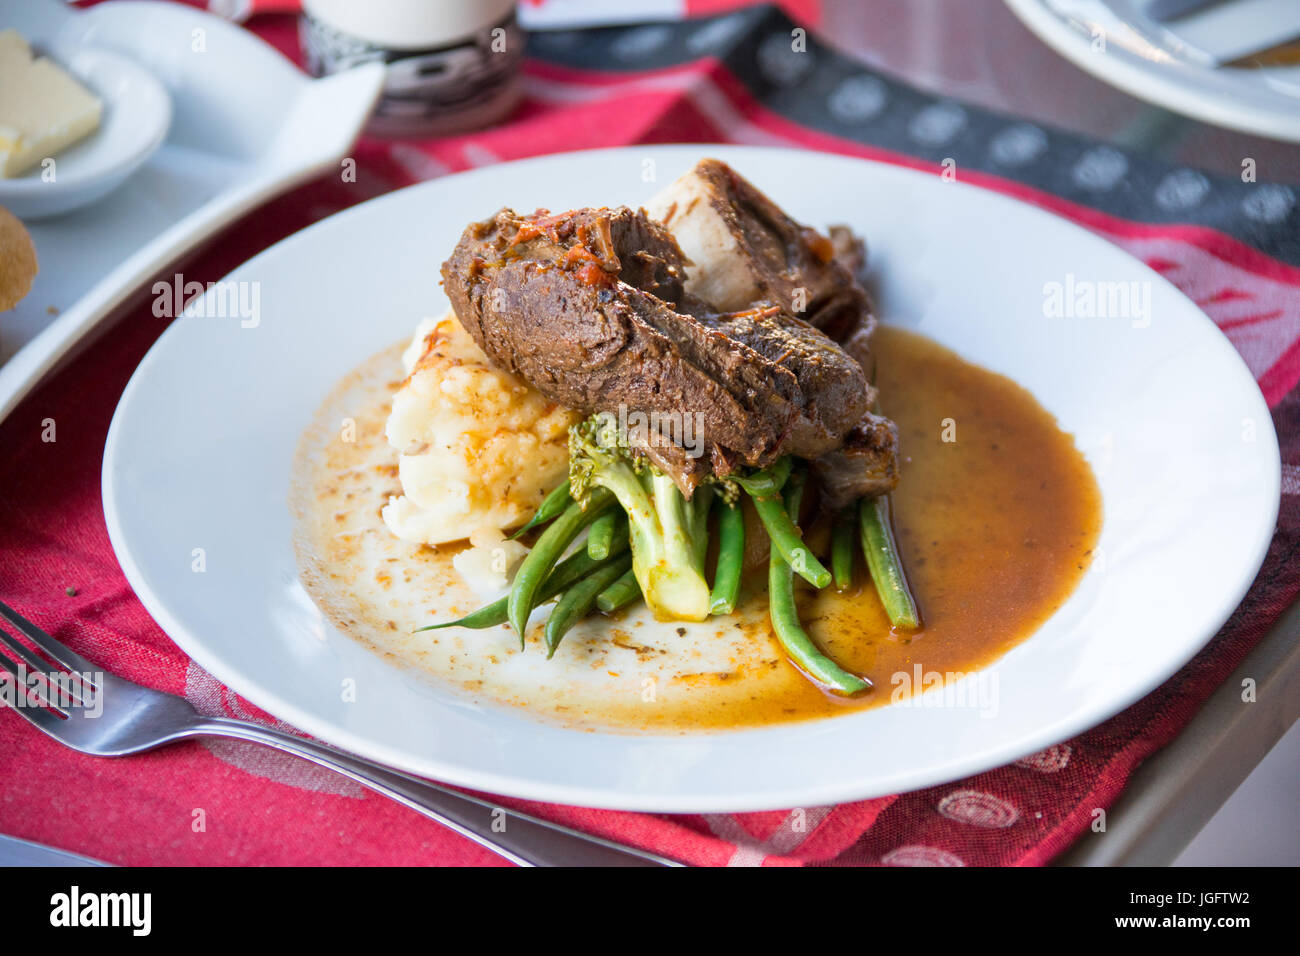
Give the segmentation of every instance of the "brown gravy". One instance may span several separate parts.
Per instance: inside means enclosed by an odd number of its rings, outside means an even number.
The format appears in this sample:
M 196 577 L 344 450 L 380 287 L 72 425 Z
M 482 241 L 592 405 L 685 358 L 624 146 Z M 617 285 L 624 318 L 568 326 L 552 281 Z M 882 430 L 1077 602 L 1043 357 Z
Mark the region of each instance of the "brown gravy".
M 1069 597 L 1088 566 L 1102 525 L 1101 495 L 1091 470 L 1072 440 L 1026 390 L 1009 379 L 969 363 L 921 335 L 883 326 L 875 338 L 882 411 L 898 423 L 904 456 L 900 484 L 893 497 L 897 541 L 924 621 L 921 631 L 894 633 L 860 563 L 850 600 L 829 590 L 810 595 L 803 607 L 807 629 L 839 663 L 871 680 L 883 698 L 904 684 L 896 674 L 972 672 L 989 663 L 1029 636 Z
M 799 598 L 805 627 L 839 663 L 871 679 L 875 688 L 863 698 L 844 702 L 810 685 L 786 660 L 768 626 L 764 574 L 755 574 L 735 615 L 685 627 L 652 621 L 642 608 L 610 619 L 592 618 L 575 628 L 553 660 L 546 661 L 533 633 L 524 653 L 509 630 L 412 632 L 421 624 L 465 613 L 480 604 L 451 569 L 452 549 L 419 548 L 395 541 L 378 519 L 378 509 L 396 489 L 382 430 L 395 353 L 372 359 L 326 403 L 300 449 L 294 502 L 299 514 L 299 552 L 308 589 L 338 627 L 400 664 L 416 668 L 474 698 L 527 707 L 536 716 L 585 727 L 674 732 L 727 729 L 816 718 L 888 703 L 917 675 L 969 673 L 991 662 L 1034 632 L 1071 594 L 1089 563 L 1103 521 L 1099 488 L 1073 441 L 1029 393 L 1010 380 L 966 362 L 924 337 L 894 328 L 880 328 L 876 340 L 883 411 L 899 423 L 905 460 L 893 507 L 901 550 L 924 623 L 915 634 L 893 633 L 861 561 L 848 594 L 804 589 Z M 346 411 L 359 422 L 357 441 L 345 445 L 336 440 L 337 422 Z

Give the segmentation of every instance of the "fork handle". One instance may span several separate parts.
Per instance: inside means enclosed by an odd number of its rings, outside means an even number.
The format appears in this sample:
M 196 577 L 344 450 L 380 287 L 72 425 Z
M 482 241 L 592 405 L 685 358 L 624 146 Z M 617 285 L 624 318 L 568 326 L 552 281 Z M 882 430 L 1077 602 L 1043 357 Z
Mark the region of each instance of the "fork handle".
M 514 863 L 527 866 L 681 866 L 675 861 L 565 827 L 384 767 L 327 746 L 251 722 L 216 717 L 198 719 L 184 736 L 212 735 L 260 743 L 331 769 L 432 819 Z

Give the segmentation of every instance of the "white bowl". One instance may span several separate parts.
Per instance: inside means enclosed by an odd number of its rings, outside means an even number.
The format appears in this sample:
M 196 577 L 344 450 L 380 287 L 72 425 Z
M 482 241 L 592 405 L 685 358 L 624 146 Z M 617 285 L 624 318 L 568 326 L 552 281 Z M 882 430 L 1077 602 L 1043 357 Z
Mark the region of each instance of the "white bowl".
M 121 184 L 155 152 L 168 134 L 172 113 L 171 100 L 165 88 L 151 73 L 123 56 L 105 50 L 83 47 L 54 49 L 48 55 L 101 99 L 104 110 L 99 128 L 84 139 L 55 155 L 54 177 L 46 182 L 39 164 L 22 176 L 0 180 L 0 203 L 21 219 L 38 219 L 58 215 L 96 201 Z

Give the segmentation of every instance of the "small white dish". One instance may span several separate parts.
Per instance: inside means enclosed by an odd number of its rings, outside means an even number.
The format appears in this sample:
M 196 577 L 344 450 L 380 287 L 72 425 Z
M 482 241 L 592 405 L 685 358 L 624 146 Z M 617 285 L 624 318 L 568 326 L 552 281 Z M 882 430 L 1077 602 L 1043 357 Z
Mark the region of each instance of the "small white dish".
M 41 267 L 29 295 L 3 317 L 0 339 L 0 420 L 76 346 L 107 319 L 124 314 L 117 307 L 137 288 L 191 248 L 268 199 L 340 164 L 372 110 L 384 80 L 384 66 L 375 62 L 319 80 L 307 77 L 275 48 L 247 30 L 191 6 L 170 2 L 109 1 L 81 10 L 57 0 L 0 0 L 0 25 L 17 29 L 36 50 L 102 50 L 142 67 L 164 84 L 172 105 L 172 122 L 162 146 L 116 189 L 91 204 L 65 214 L 28 222 Z M 201 54 L 192 48 L 200 36 L 204 42 Z
M 52 176 L 39 164 L 18 177 L 0 179 L 0 203 L 21 219 L 32 220 L 55 216 L 92 203 L 114 190 L 151 157 L 165 139 L 171 123 L 172 103 L 165 87 L 146 69 L 117 53 L 92 47 L 35 51 L 51 58 L 98 97 L 103 105 L 101 123 L 95 131 L 53 157 Z
M 106 442 L 102 492 L 108 531 L 126 577 L 154 619 L 201 667 L 260 707 L 319 738 L 394 766 L 475 789 L 565 803 L 668 812 L 734 811 L 812 806 L 916 789 L 997 767 L 1070 738 L 1136 701 L 1167 679 L 1214 635 L 1247 591 L 1272 538 L 1280 497 L 1280 456 L 1269 413 L 1253 377 L 1232 345 L 1195 304 L 1151 269 L 1090 231 L 1003 196 L 926 173 L 839 156 L 770 148 L 640 145 L 499 164 L 401 190 L 321 221 L 260 254 L 222 280 L 226 287 L 258 289 L 258 318 L 178 318 L 144 358 L 121 398 Z M 946 706 L 943 688 L 916 701 L 801 723 L 716 733 L 640 734 L 570 729 L 438 684 L 395 665 L 333 627 L 300 583 L 289 497 L 293 451 L 321 402 L 362 360 L 408 337 L 419 318 L 447 308 L 436 270 L 466 224 L 506 205 L 523 209 L 642 203 L 656 187 L 641 180 L 647 167 L 666 183 L 704 155 L 728 161 L 799 219 L 818 225 L 844 221 L 865 235 L 877 275 L 880 313 L 1021 384 L 1073 435 L 1097 475 L 1104 507 L 1101 552 L 1069 599 L 1036 633 L 980 673 L 994 679 L 989 707 Z M 1142 319 L 1052 317 L 1045 308 L 1045 284 L 1074 279 L 1136 284 L 1150 296 Z M 556 665 L 537 654 L 517 659 L 530 669 Z M 976 677 L 966 676 L 956 694 L 974 695 Z M 207 316 L 228 314 L 208 301 Z
M 1041 40 L 1079 68 L 1130 95 L 1200 121 L 1242 132 L 1293 142 L 1300 142 L 1300 65 L 1253 68 L 1216 67 L 1198 58 L 1181 56 L 1155 42 L 1160 31 L 1143 18 L 1141 7 L 1132 0 L 1003 0 L 1013 13 Z

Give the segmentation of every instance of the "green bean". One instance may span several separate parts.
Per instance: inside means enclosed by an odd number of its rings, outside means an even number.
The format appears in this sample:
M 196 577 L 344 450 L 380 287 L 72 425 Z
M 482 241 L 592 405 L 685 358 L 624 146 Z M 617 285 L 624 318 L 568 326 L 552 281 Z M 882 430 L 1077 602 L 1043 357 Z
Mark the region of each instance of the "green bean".
M 775 490 L 779 491 L 783 489 L 787 480 L 792 473 L 794 466 L 794 457 L 787 455 L 778 460 L 770 469 L 770 474 Z
M 719 549 L 711 596 L 711 613 L 716 614 L 731 614 L 736 607 L 744 561 L 745 539 L 744 517 L 739 501 L 732 506 L 718 497 L 714 509 L 718 515 L 718 527 Z
M 801 626 L 794 597 L 794 573 L 792 567 L 775 547 L 769 557 L 769 613 L 775 633 L 793 663 L 805 674 L 834 693 L 845 695 L 861 693 L 871 687 L 870 682 L 843 669 L 821 651 Z M 785 507 L 792 513 L 797 513 L 803 490 L 803 475 L 796 471 L 785 485 Z
M 508 619 L 518 634 L 523 649 L 527 620 L 533 609 L 540 603 L 539 592 L 556 561 L 578 534 L 616 503 L 616 497 L 607 489 L 598 486 L 589 493 L 585 508 L 575 500 L 546 527 L 516 573 L 508 598 Z
M 516 539 L 542 524 L 546 523 L 561 514 L 570 503 L 570 481 L 566 478 L 564 482 L 546 496 L 537 511 L 529 521 L 510 536 L 511 541 Z
M 588 535 L 586 549 L 589 556 L 596 560 L 602 560 L 608 557 L 611 543 L 618 516 L 616 511 L 611 510 L 606 512 L 592 522 Z
M 714 488 L 709 485 L 703 485 L 697 488 L 691 500 L 692 511 L 691 512 L 692 530 L 707 522 L 709 509 L 714 498 Z
M 780 471 L 776 465 L 751 475 L 734 479 L 751 495 L 757 512 L 767 531 L 773 546 L 800 576 L 819 589 L 825 587 L 831 582 L 831 574 L 804 544 L 800 531 L 782 500 L 780 492 L 782 485 Z M 797 473 L 791 472 L 788 465 L 786 471 L 792 480 Z M 788 460 L 788 456 L 777 463 Z
M 871 576 L 891 623 L 895 626 L 913 630 L 920 628 L 920 618 L 916 603 L 910 591 L 892 530 L 889 497 L 881 496 L 873 499 L 862 499 L 859 503 L 859 533 L 861 545 Z
M 548 600 L 600 567 L 606 562 L 593 560 L 584 548 L 557 564 L 537 596 L 539 604 Z M 415 630 L 419 632 L 457 626 L 472 629 L 482 629 L 506 623 L 508 619 L 508 596 L 506 596 L 457 620 L 424 626 Z M 628 550 L 630 543 L 626 523 L 620 521 L 614 533 L 609 558 L 614 558 Z
M 544 634 L 548 660 L 553 656 L 563 637 L 575 624 L 589 614 L 601 593 L 631 568 L 632 559 L 630 554 L 624 554 L 572 586 L 562 595 L 546 622 Z
M 770 466 L 746 476 L 734 475 L 730 477 L 751 495 L 773 496 L 781 491 L 793 470 L 793 456 L 784 456 Z
M 472 629 L 482 629 L 505 623 L 507 619 L 507 598 L 503 597 L 498 600 L 481 608 L 459 619 L 427 625 L 414 629 L 416 633 L 456 626 Z
M 713 488 L 705 485 L 696 489 L 691 504 L 691 531 L 694 559 L 696 566 L 703 569 L 709 541 L 708 524 L 709 511 L 714 495 Z
M 780 488 L 781 493 L 780 497 L 783 505 L 796 515 L 800 511 L 803 493 L 806 481 L 806 475 L 803 469 L 795 470 L 791 468 L 786 470 L 786 480 L 781 483 Z
M 642 594 L 634 572 L 630 569 L 598 594 L 596 605 L 603 612 L 609 614 L 617 611 L 641 598 Z
M 832 550 L 831 559 L 833 576 L 836 587 L 839 591 L 847 590 L 852 586 L 854 545 L 853 536 L 853 512 L 847 508 L 841 510 L 835 517 L 832 529 Z

